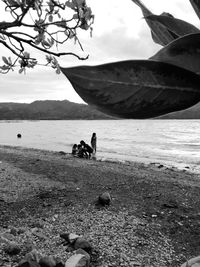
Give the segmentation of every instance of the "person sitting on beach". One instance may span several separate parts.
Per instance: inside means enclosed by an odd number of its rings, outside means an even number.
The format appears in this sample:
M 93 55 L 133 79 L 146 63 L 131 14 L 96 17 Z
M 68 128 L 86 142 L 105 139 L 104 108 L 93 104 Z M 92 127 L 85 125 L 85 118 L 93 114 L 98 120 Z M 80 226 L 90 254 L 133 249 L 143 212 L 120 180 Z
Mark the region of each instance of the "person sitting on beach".
M 80 143 L 81 144 L 83 148 L 85 153 L 88 154 L 88 158 L 90 159 L 91 157 L 91 153 L 92 155 L 93 151 L 92 147 L 91 147 L 82 140 Z
M 93 132 L 91 140 L 91 147 L 92 147 L 94 152 L 96 153 L 97 137 L 95 132 L 94 134 Z
M 78 151 L 78 147 L 77 144 L 74 144 L 72 148 L 72 155 L 76 156 L 74 155 L 76 155 Z
M 79 158 L 84 158 L 84 153 L 85 155 L 84 150 L 81 145 L 80 143 L 77 148 L 78 148 L 77 155 Z

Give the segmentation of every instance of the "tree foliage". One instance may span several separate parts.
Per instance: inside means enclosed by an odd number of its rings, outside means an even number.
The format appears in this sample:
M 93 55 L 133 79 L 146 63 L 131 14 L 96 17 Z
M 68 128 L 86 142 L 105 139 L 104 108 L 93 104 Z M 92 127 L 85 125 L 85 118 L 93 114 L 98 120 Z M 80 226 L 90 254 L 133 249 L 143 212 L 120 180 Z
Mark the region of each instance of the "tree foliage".
M 94 18 L 90 7 L 88 7 L 85 0 L 69 0 L 65 1 L 55 0 L 2 0 L 2 7 L 1 16 L 4 10 L 4 15 L 10 16 L 10 19 L 0 22 L 0 44 L 14 54 L 15 58 L 2 56 L 3 64 L 0 68 L 2 73 L 6 73 L 15 67 L 19 67 L 19 73 L 25 72 L 26 68 L 32 68 L 38 64 L 38 60 L 31 55 L 30 51 L 40 51 L 46 54 L 46 65 L 49 65 L 55 69 L 58 74 L 60 71 L 56 57 L 71 55 L 76 57 L 81 60 L 87 59 L 89 57 L 87 56 L 83 58 L 76 54 L 68 51 L 63 52 L 59 52 L 59 45 L 63 45 L 70 39 L 79 44 L 81 50 L 84 50 L 78 37 L 77 29 L 88 30 L 92 31 L 92 25 Z
M 69 68 L 60 68 L 69 80 L 79 95 L 88 103 L 95 106 L 103 112 L 120 117 L 137 119 L 154 117 L 191 107 L 200 101 L 200 30 L 193 25 L 185 21 L 176 18 L 171 14 L 164 12 L 160 15 L 154 15 L 144 4 L 141 0 L 132 0 L 136 5 L 140 7 L 144 17 L 150 29 L 153 41 L 158 44 L 164 47 L 157 53 L 149 59 L 143 60 L 134 60 L 124 61 L 95 66 L 88 66 Z M 198 16 L 200 17 L 200 0 L 189 0 Z

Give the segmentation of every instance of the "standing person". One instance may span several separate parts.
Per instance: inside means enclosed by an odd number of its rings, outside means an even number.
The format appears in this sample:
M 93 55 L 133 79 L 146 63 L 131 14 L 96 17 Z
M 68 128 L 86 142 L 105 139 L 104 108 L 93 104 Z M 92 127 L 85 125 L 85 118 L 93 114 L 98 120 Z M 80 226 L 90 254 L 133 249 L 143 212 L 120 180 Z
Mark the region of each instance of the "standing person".
M 91 141 L 91 145 L 93 149 L 93 150 L 96 154 L 97 139 L 96 133 L 93 133 L 92 136 Z

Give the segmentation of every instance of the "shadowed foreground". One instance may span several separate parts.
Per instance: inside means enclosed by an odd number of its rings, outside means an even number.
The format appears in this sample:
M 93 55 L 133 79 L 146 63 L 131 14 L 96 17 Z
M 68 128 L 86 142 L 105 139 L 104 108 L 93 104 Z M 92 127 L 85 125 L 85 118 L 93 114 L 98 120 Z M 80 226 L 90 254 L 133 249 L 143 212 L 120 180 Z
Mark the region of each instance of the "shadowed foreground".
M 0 266 L 14 266 L 29 251 L 33 248 L 37 248 L 43 254 L 56 256 L 62 258 L 65 262 L 73 253 L 68 246 L 64 246 L 59 235 L 64 232 L 75 233 L 84 236 L 92 245 L 95 251 L 95 255 L 92 259 L 91 266 L 137 266 L 142 263 L 146 266 L 179 266 L 188 259 L 200 254 L 200 183 L 199 176 L 185 171 L 179 171 L 175 169 L 169 169 L 161 165 L 147 165 L 136 163 L 128 163 L 124 164 L 83 160 L 59 153 L 28 149 L 5 147 L 0 147 Z M 20 254 L 13 256 L 7 255 L 4 251 L 4 238 L 17 242 L 22 248 Z M 106 208 L 95 207 L 95 201 L 101 193 L 107 191 L 112 196 L 112 204 Z M 10 229 L 23 227 L 22 234 L 10 234 Z

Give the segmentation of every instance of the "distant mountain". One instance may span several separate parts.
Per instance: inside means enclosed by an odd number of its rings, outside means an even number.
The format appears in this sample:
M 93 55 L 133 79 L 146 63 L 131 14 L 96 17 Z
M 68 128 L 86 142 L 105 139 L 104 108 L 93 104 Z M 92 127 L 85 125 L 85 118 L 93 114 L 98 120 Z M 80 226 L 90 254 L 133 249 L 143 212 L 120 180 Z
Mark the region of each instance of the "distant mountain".
M 171 113 L 163 116 L 159 117 L 159 119 L 200 119 L 200 103 L 199 103 L 194 106 L 188 109 L 176 112 Z
M 109 116 L 85 104 L 80 104 L 74 103 L 66 100 L 62 101 L 46 100 L 44 101 L 35 101 L 29 104 L 23 103 L 0 103 L 0 120 L 57 120 L 61 120 L 86 119 L 91 120 L 96 119 L 94 120 L 101 119 L 114 119 L 114 117 Z
M 23 103 L 0 103 L 0 120 L 69 120 L 73 120 L 86 119 L 90 120 L 107 119 L 117 119 L 117 118 L 109 116 L 85 104 L 79 104 L 71 102 L 67 100 L 60 101 L 50 100 L 43 101 L 35 101 L 29 104 Z M 187 110 L 172 113 L 156 118 L 157 119 L 200 119 L 200 103 Z

